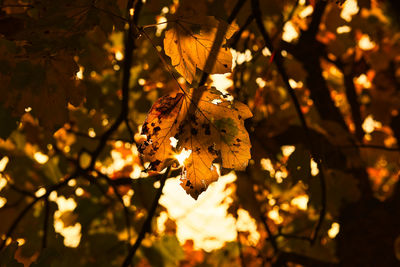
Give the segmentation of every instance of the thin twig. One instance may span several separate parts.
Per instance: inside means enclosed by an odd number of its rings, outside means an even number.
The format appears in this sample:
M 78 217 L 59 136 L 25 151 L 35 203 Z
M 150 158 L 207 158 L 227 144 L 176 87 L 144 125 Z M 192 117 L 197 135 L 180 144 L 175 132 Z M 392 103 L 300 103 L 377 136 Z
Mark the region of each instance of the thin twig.
M 272 247 L 276 253 L 279 252 L 279 248 L 277 244 L 275 235 L 272 234 L 272 230 L 270 228 L 268 224 L 268 221 L 265 215 L 264 215 L 262 211 L 260 214 L 261 220 L 268 235 L 268 239 L 270 242 L 272 246 Z
M 47 199 L 51 192 L 57 190 L 62 187 L 67 185 L 69 181 L 78 175 L 78 173 L 76 172 L 70 176 L 62 181 L 54 185 L 53 185 L 46 189 L 46 193 L 42 196 L 41 197 L 37 197 L 28 204 L 18 215 L 11 224 L 8 230 L 5 235 L 5 239 L 3 241 L 0 246 L 0 251 L 5 245 L 7 240 L 12 234 L 20 222 L 37 202 L 43 199 Z
M 6 231 L 5 237 L 3 241 L 0 245 L 0 250 L 2 250 L 6 243 L 8 238 L 9 238 L 19 223 L 25 216 L 30 210 L 30 209 L 41 199 L 37 198 L 33 200 L 19 213 L 19 214 L 15 220 L 14 218 L 14 220 L 7 232 Z
M 28 196 L 33 198 L 37 198 L 36 197 L 34 193 L 18 187 L 14 184 L 11 182 L 10 181 L 7 185 L 13 190 L 23 195 Z
M 127 128 L 130 138 L 130 142 L 133 143 L 135 142 L 134 138 L 134 134 L 135 135 L 133 130 L 130 125 L 129 122 L 128 118 L 125 118 L 125 124 Z
M 254 15 L 252 14 L 250 14 L 243 25 L 240 28 L 238 32 L 236 32 L 231 43 L 231 47 L 235 49 L 237 44 L 238 43 L 240 39 L 242 34 L 244 31 L 251 23 L 254 19 Z
M 129 84 L 131 76 L 131 67 L 133 60 L 133 52 L 136 46 L 134 38 L 132 34 L 133 29 L 135 29 L 141 9 L 143 5 L 143 1 L 137 1 L 135 5 L 133 18 L 129 19 L 129 26 L 125 36 L 125 49 L 124 54 L 125 56 L 123 64 L 122 89 L 122 97 L 121 110 L 119 115 L 115 121 L 108 130 L 101 135 L 100 139 L 99 144 L 96 148 L 91 154 L 92 158 L 88 169 L 92 170 L 98 157 L 105 146 L 107 142 L 111 136 L 119 127 L 123 123 L 126 118 L 128 114 Z M 128 15 L 133 6 L 133 1 L 128 1 L 127 9 Z
M 243 252 L 243 246 L 240 239 L 240 232 L 237 228 L 236 226 L 237 236 L 237 240 L 239 252 L 240 257 L 241 267 L 245 267 L 246 266 L 245 261 L 244 255 Z
M 306 140 L 311 150 L 311 156 L 317 164 L 319 171 L 319 177 L 321 185 L 321 195 L 322 205 L 320 213 L 320 217 L 318 221 L 317 225 L 315 229 L 318 230 L 320 229 L 326 214 L 326 184 L 324 175 L 323 171 L 323 167 L 319 156 L 310 137 L 310 132 L 304 116 L 294 90 L 290 84 L 289 77 L 283 64 L 283 58 L 280 51 L 275 51 L 273 44 L 271 39 L 263 23 L 261 11 L 258 0 L 251 0 L 252 6 L 252 11 L 255 17 L 256 22 L 259 30 L 264 40 L 266 47 L 273 53 L 275 52 L 275 57 L 274 55 L 273 60 L 277 67 L 278 71 L 282 78 L 288 92 L 291 98 L 300 121 L 306 136 Z M 320 20 L 313 18 L 309 28 L 309 33 L 313 33 L 318 30 L 319 22 Z M 317 233 L 315 233 L 312 238 L 314 243 Z M 317 14 L 318 18 L 323 15 Z
M 49 200 L 47 196 L 44 201 L 45 209 L 44 217 L 43 230 L 42 245 L 42 249 L 46 248 L 47 246 L 47 241 L 48 229 L 49 219 L 50 209 Z
M 170 176 L 171 167 L 168 167 L 163 177 L 160 182 L 160 186 L 158 189 L 155 197 L 149 211 L 148 210 L 148 215 L 144 223 L 134 244 L 131 248 L 129 252 L 122 265 L 123 267 L 127 267 L 132 264 L 131 263 L 134 256 L 137 250 L 140 246 L 146 234 L 147 233 L 151 232 L 151 224 L 152 220 L 155 215 L 156 210 L 159 204 L 159 200 L 162 194 L 163 188 L 164 188 L 166 179 Z
M 238 0 L 231 13 L 227 20 L 227 24 L 231 24 L 238 14 L 240 10 L 246 1 L 247 0 Z M 211 52 L 215 49 L 218 49 L 221 44 L 218 42 L 217 37 L 220 32 L 217 32 L 217 34 L 212 47 L 210 51 L 210 55 L 207 59 L 205 66 L 205 67 L 210 66 L 212 67 L 208 69 L 211 69 L 215 62 L 212 62 Z M 204 85 L 206 82 L 208 78 L 208 73 L 204 71 L 201 78 L 199 83 L 199 87 Z M 223 35 L 226 33 L 222 33 Z
M 118 191 L 118 189 L 117 187 L 108 176 L 102 173 L 97 171 L 97 174 L 106 180 L 106 181 L 113 189 L 115 195 L 118 199 L 122 206 L 124 211 L 126 228 L 127 228 L 128 238 L 128 243 L 127 241 L 128 246 L 129 246 L 131 238 L 131 225 L 130 221 L 131 217 L 128 207 L 125 204 L 121 195 Z

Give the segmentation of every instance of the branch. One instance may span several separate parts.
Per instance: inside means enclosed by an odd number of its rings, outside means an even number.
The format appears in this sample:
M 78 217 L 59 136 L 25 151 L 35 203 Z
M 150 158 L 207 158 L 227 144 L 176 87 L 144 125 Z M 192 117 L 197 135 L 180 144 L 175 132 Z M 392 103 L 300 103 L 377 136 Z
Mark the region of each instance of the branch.
M 216 35 L 216 37 L 210 50 L 210 53 L 208 57 L 205 66 L 205 70 L 206 68 L 207 70 L 210 65 L 212 70 L 212 66 L 215 64 L 215 60 L 213 60 L 211 56 L 213 52 L 217 50 L 221 46 L 223 39 L 223 38 L 216 39 L 219 37 L 223 37 L 225 34 L 226 30 L 227 29 L 223 29 L 221 30 L 225 30 L 225 32 L 221 32 L 218 28 Z M 236 17 L 242 7 L 246 1 L 247 0 L 238 0 L 230 15 L 227 20 L 227 24 L 231 24 Z M 209 74 L 207 72 L 203 72 L 202 76 L 199 83 L 199 87 L 205 84 L 207 80 Z
M 136 26 L 141 9 L 143 5 L 143 1 L 137 1 L 134 10 L 135 10 L 133 18 L 129 18 L 129 26 L 127 31 L 125 35 L 125 46 L 123 67 L 122 86 L 122 95 L 121 112 L 116 120 L 106 132 L 104 132 L 100 139 L 99 143 L 95 150 L 91 154 L 92 157 L 88 170 L 92 170 L 98 157 L 105 146 L 110 137 L 119 127 L 123 123 L 127 117 L 128 113 L 129 83 L 131 75 L 130 71 L 133 59 L 133 52 L 136 47 L 134 38 L 132 34 L 131 35 L 132 31 L 136 30 Z M 127 9 L 128 15 L 133 6 L 133 0 L 128 1 Z
M 123 208 L 125 217 L 125 223 L 127 228 L 128 238 L 128 243 L 127 241 L 128 246 L 129 246 L 131 238 L 131 227 L 130 220 L 131 216 L 128 208 L 125 204 L 121 195 L 118 191 L 118 189 L 117 187 L 108 176 L 98 171 L 96 173 L 100 176 L 104 178 L 108 184 L 112 187 L 115 195 L 117 197 Z
M 271 229 L 270 229 L 267 221 L 267 217 L 261 212 L 260 214 L 261 220 L 264 226 L 266 231 L 267 231 L 268 236 L 268 240 L 269 240 L 276 254 L 279 250 L 278 246 L 277 244 L 275 235 L 273 235 Z
M 42 245 L 42 249 L 46 248 L 47 246 L 47 242 L 48 226 L 50 210 L 49 199 L 47 198 L 43 201 L 45 201 L 45 212 L 44 216 L 43 231 Z
M 341 70 L 344 76 L 343 80 L 344 80 L 345 89 L 346 97 L 348 101 L 351 108 L 351 113 L 353 122 L 355 126 L 356 133 L 356 137 L 360 143 L 361 141 L 362 143 L 365 133 L 362 127 L 362 120 L 361 116 L 360 105 L 354 84 L 353 79 L 357 74 L 355 73 L 357 67 L 355 64 L 360 63 L 360 61 L 354 63 L 354 54 L 352 59 L 350 68 L 347 68 L 342 60 L 330 60 L 326 53 L 322 56 L 327 60 L 332 63 Z
M 28 196 L 34 198 L 36 198 L 35 194 L 27 190 L 23 189 L 22 189 L 18 187 L 10 181 L 7 185 L 13 190 L 23 195 Z
M 245 261 L 246 263 L 245 258 L 243 252 L 243 246 L 240 239 L 240 233 L 238 229 L 237 228 L 236 226 L 237 238 L 237 240 L 239 252 L 240 258 L 241 267 L 245 267 L 246 266 Z
M 11 235 L 20 222 L 34 205 L 41 199 L 37 198 L 36 198 L 24 208 L 13 222 L 5 235 L 3 242 L 0 245 L 0 251 L 3 249 L 7 241 L 7 240 Z
M 68 184 L 69 181 L 78 175 L 78 172 L 75 172 L 74 174 L 54 185 L 53 185 L 46 189 L 46 193 L 43 196 L 39 197 L 35 197 L 19 214 L 14 220 L 11 224 L 8 230 L 5 235 L 5 237 L 3 241 L 0 246 L 1 251 L 4 247 L 8 238 L 10 237 L 18 225 L 25 216 L 35 204 L 39 201 L 43 199 L 47 199 L 51 192 L 52 192 Z
M 163 188 L 164 188 L 166 179 L 170 176 L 171 167 L 168 167 L 163 177 L 160 182 L 161 182 L 160 187 L 159 187 L 155 197 L 149 211 L 148 210 L 148 215 L 140 231 L 137 239 L 134 244 L 131 248 L 129 252 L 122 265 L 124 267 L 131 265 L 132 260 L 137 250 L 140 246 L 146 234 L 151 232 L 151 224 L 152 220 L 155 215 L 156 210 L 159 204 L 159 200 L 162 194 Z
M 154 181 L 159 181 L 163 179 L 164 174 L 158 174 L 154 175 L 144 178 L 133 179 L 129 177 L 122 177 L 110 180 L 109 182 L 115 185 L 115 186 L 126 185 L 131 185 L 141 181 L 141 180 L 146 179 L 146 180 L 150 179 L 154 179 Z M 182 168 L 178 168 L 178 169 L 171 170 L 171 174 L 170 177 L 176 177 L 182 174 Z
M 231 47 L 235 49 L 237 44 L 239 41 L 241 36 L 244 31 L 251 23 L 254 19 L 254 15 L 252 14 L 250 14 L 246 20 L 242 27 L 240 27 L 239 31 L 236 33 L 235 34 L 233 40 L 231 44 Z
M 283 64 L 283 59 L 280 51 L 275 51 L 272 42 L 264 25 L 262 20 L 262 16 L 261 11 L 258 0 L 252 0 L 252 12 L 255 17 L 258 28 L 262 36 L 267 47 L 271 52 L 275 52 L 273 59 L 277 67 L 278 71 L 281 76 L 283 80 L 287 90 L 291 98 L 304 131 L 306 136 L 306 140 L 308 144 L 311 149 L 311 155 L 314 160 L 317 164 L 320 171 L 319 176 L 321 184 L 321 202 L 322 207 L 320 213 L 319 219 L 316 227 L 316 231 L 313 236 L 311 240 L 315 241 L 317 234 L 321 226 L 326 214 L 326 183 L 325 178 L 323 172 L 323 168 L 319 154 L 316 151 L 314 144 L 311 140 L 310 136 L 310 132 L 306 122 L 305 117 L 302 111 L 294 90 L 290 84 L 289 77 Z M 319 27 L 320 16 L 316 16 L 310 24 L 315 24 L 317 20 Z M 310 25 L 311 34 L 315 25 Z
M 313 233 L 311 237 L 311 244 L 314 244 L 318 237 L 320 229 L 321 229 L 326 216 L 327 202 L 327 194 L 326 181 L 323 168 L 323 167 L 320 161 L 316 164 L 318 165 L 319 173 L 319 177 L 321 192 L 321 208 L 318 221 L 314 229 Z

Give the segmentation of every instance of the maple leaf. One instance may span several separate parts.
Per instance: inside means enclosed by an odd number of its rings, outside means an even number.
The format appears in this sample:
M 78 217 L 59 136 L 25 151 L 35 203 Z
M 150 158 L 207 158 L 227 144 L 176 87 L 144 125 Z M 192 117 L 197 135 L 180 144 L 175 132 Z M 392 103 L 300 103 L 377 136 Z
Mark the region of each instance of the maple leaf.
M 213 47 L 214 43 L 224 45 L 226 44 L 226 39 L 229 39 L 238 29 L 237 25 L 230 25 L 225 22 L 218 20 L 211 16 L 201 16 L 201 15 L 191 18 L 179 17 L 175 20 L 174 27 L 165 32 L 164 45 L 165 53 L 172 59 L 172 64 L 181 75 L 191 84 L 195 76 L 196 67 L 208 73 L 217 74 L 221 74 L 231 72 L 232 60 L 232 56 L 230 50 L 224 47 Z
M 174 95 L 167 95 L 161 98 L 153 105 L 143 126 L 142 133 L 147 136 L 147 140 L 142 143 L 139 148 L 146 161 L 150 161 L 153 169 L 159 171 L 172 162 L 176 154 L 181 150 L 191 151 L 190 155 L 183 161 L 184 169 L 181 179 L 183 188 L 195 199 L 207 188 L 209 184 L 217 180 L 219 176 L 213 163 L 220 162 L 223 168 L 241 170 L 245 169 L 250 158 L 250 142 L 248 134 L 244 126 L 244 120 L 250 118 L 252 114 L 247 106 L 239 102 L 226 100 L 227 96 L 222 94 L 214 88 L 208 89 L 204 85 L 189 94 L 178 93 Z M 176 149 L 170 144 L 171 137 L 178 139 L 178 145 Z

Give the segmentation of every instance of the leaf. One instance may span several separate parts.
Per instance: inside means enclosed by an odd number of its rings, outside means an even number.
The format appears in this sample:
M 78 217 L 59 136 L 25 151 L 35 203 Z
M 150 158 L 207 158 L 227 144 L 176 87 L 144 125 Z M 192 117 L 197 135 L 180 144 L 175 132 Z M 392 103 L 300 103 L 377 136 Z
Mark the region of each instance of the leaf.
M 177 153 L 177 151 L 190 150 L 191 154 L 184 162 L 184 174 L 181 179 L 183 188 L 195 199 L 207 188 L 209 184 L 218 179 L 218 175 L 214 163 L 220 160 L 223 168 L 241 170 L 245 169 L 250 158 L 250 142 L 248 134 L 244 126 L 244 120 L 252 116 L 248 107 L 242 103 L 236 101 L 232 102 L 226 100 L 227 96 L 222 94 L 214 88 L 200 87 L 191 94 L 185 94 L 179 93 L 174 96 L 168 95 L 161 98 L 153 105 L 143 126 L 142 133 L 147 136 L 147 140 L 142 143 L 139 148 L 146 160 L 151 162 L 153 169 L 161 171 Z M 171 136 L 178 139 L 178 149 L 174 150 L 170 143 Z
M 217 73 L 221 74 L 231 72 L 232 60 L 232 56 L 230 50 L 219 46 L 227 44 L 225 39 L 229 39 L 238 29 L 237 25 L 230 25 L 225 22 L 218 20 L 211 16 L 197 16 L 193 18 L 177 18 L 173 28 L 165 32 L 164 45 L 165 53 L 171 58 L 172 64 L 181 75 L 190 83 L 193 81 L 197 68 L 209 73 L 213 74 Z M 217 46 L 213 48 L 214 42 Z

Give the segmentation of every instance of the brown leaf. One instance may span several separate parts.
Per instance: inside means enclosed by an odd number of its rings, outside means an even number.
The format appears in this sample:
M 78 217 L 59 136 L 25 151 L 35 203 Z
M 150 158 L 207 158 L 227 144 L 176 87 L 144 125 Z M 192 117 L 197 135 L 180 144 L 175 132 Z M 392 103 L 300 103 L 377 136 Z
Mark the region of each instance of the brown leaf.
M 248 134 L 244 126 L 244 120 L 252 116 L 251 112 L 247 106 L 237 101 L 233 102 L 226 100 L 227 96 L 222 94 L 214 88 L 200 87 L 190 94 L 179 93 L 175 95 L 168 95 L 161 98 L 153 105 L 143 126 L 142 133 L 147 136 L 147 140 L 142 143 L 139 148 L 146 161 L 150 161 L 153 169 L 160 171 L 183 149 L 191 151 L 190 156 L 184 160 L 184 171 L 181 179 L 183 188 L 196 200 L 198 195 L 206 189 L 208 185 L 218 179 L 216 168 L 213 164 L 218 161 L 222 163 L 222 168 L 241 170 L 245 169 L 250 158 L 250 142 Z M 171 136 L 179 140 L 176 150 L 170 143 Z M 190 105 L 197 102 L 197 105 Z
M 213 47 L 214 41 L 223 45 L 227 43 L 225 39 L 229 39 L 238 29 L 237 25 L 230 25 L 225 22 L 218 20 L 211 16 L 197 16 L 193 18 L 179 17 L 175 20 L 174 27 L 170 29 L 165 33 L 164 44 L 165 53 L 171 58 L 172 64 L 181 75 L 190 83 L 193 81 L 197 68 L 212 74 L 219 73 L 221 74 L 231 72 L 232 56 L 230 50 L 224 47 Z

